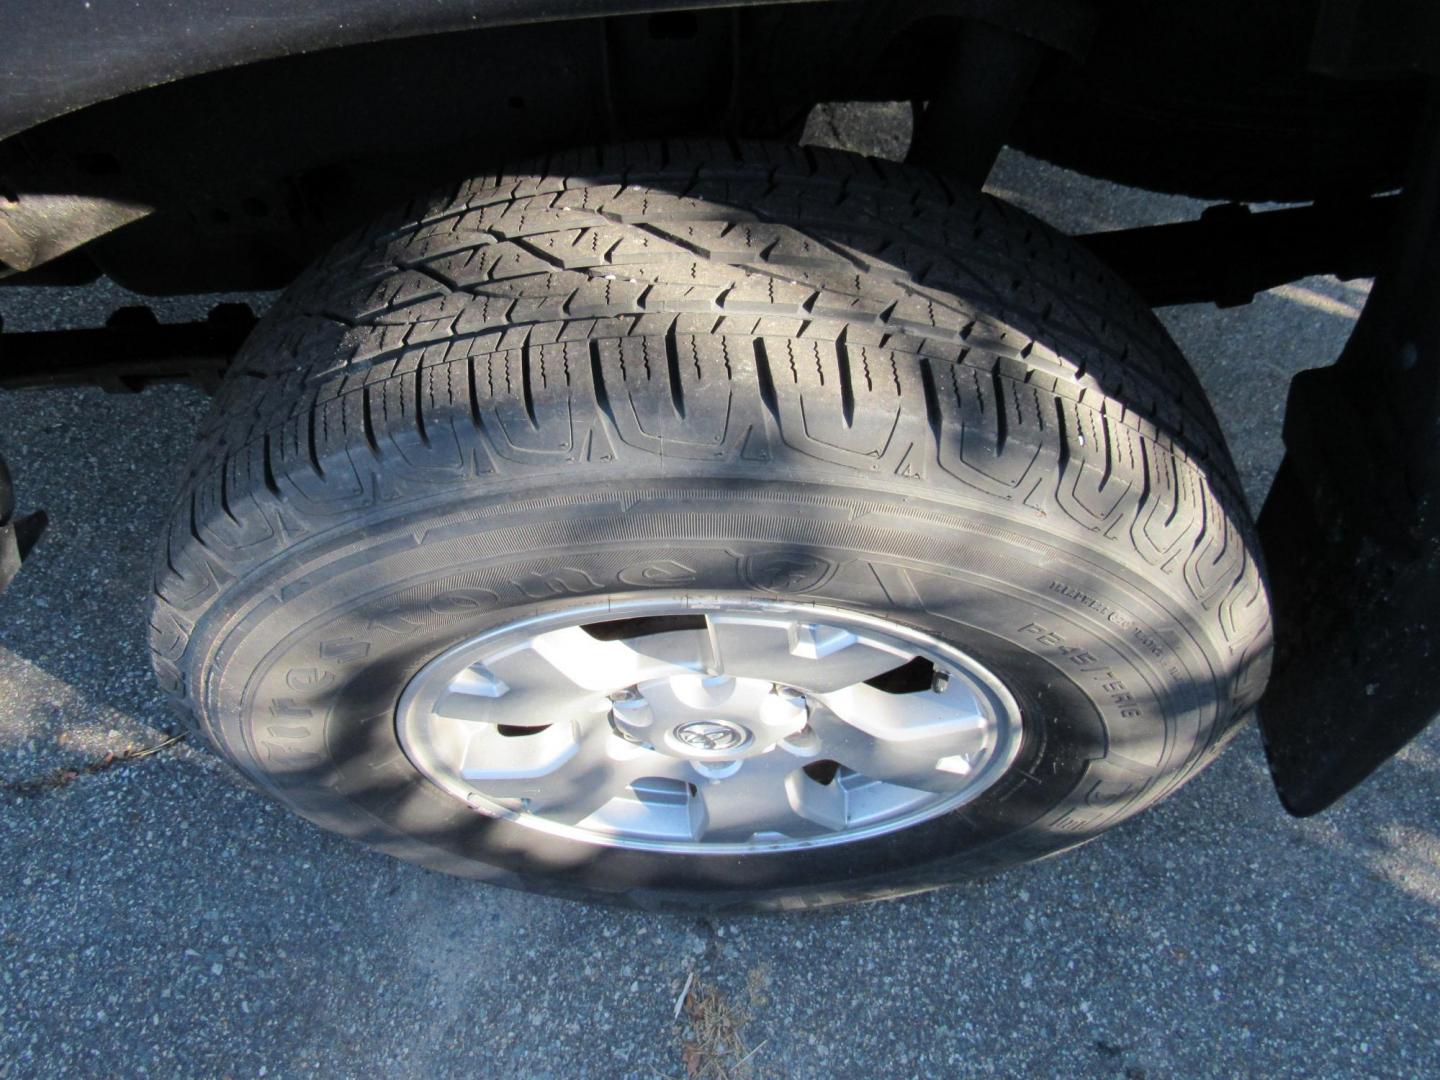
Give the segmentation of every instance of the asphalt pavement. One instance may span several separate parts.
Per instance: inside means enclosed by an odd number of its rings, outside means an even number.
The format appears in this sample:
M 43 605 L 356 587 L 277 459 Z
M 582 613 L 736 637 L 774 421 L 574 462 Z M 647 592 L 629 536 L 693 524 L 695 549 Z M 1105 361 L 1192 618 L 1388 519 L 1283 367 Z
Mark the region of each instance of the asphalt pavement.
M 1078 851 L 992 880 L 889 903 L 809 914 L 709 919 L 658 916 L 537 898 L 440 876 L 367 851 L 313 828 L 236 783 L 205 746 L 164 743 L 177 724 L 151 680 L 144 645 L 150 558 L 205 400 L 196 390 L 171 387 L 118 397 L 94 389 L 0 395 L 0 446 L 18 480 L 22 506 L 47 508 L 51 530 L 0 604 L 0 1076 L 674 1077 L 717 1064 L 733 1077 L 937 1077 L 1435 1076 L 1440 1073 L 1440 730 L 1424 735 L 1363 788 L 1317 820 L 1287 819 L 1271 790 L 1254 730 L 1169 802 Z M 1365 299 L 1364 285 L 1316 279 L 1268 293 L 1246 308 L 1171 308 L 1163 316 L 1212 393 L 1253 501 L 1259 505 L 1280 455 L 1279 423 L 1289 376 L 1332 359 Z M 1197 205 L 1092 183 L 1007 153 L 991 182 L 997 191 L 1072 231 L 1193 216 Z M 112 285 L 78 290 L 0 290 L 0 315 L 12 329 L 87 322 L 124 300 Z M 893 153 L 903 146 L 903 111 L 833 109 L 811 129 L 815 138 Z M 162 318 L 192 317 L 204 304 L 191 300 L 160 305 Z

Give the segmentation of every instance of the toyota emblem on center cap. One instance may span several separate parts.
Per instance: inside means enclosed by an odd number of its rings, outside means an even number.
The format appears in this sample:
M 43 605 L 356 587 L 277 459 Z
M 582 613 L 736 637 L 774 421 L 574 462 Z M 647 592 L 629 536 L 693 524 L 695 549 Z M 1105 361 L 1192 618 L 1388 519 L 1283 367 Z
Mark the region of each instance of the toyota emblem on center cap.
M 673 736 L 681 743 L 690 748 L 707 752 L 723 751 L 738 748 L 748 740 L 746 732 L 740 726 L 717 720 L 694 720 L 677 726 L 673 731 Z

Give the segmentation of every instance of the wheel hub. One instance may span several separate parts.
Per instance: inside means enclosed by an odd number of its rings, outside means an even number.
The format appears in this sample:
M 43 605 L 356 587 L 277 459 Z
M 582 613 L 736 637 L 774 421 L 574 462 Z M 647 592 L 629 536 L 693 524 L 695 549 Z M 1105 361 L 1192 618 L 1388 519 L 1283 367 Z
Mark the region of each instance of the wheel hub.
M 777 743 L 803 729 L 808 721 L 808 701 L 801 692 L 760 679 L 687 672 L 625 688 L 611 696 L 611 723 L 617 732 L 658 752 L 680 758 L 710 761 L 752 756 L 766 752 Z
M 412 763 L 433 782 L 481 812 L 576 840 L 615 846 L 718 854 L 814 847 L 888 832 L 935 816 L 974 798 L 1003 773 L 1019 747 L 1019 713 L 1005 687 L 979 663 L 926 634 L 874 617 L 766 601 L 672 598 L 584 607 L 509 624 L 457 645 L 427 665 L 408 686 L 397 713 L 397 732 Z

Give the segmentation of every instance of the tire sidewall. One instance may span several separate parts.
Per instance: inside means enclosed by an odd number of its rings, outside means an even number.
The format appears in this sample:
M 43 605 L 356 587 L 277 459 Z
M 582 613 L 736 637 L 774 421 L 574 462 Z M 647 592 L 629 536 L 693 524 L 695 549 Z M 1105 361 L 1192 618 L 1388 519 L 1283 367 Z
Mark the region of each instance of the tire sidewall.
M 814 903 L 930 887 L 955 877 L 980 875 L 1080 843 L 1157 799 L 1203 755 L 1224 726 L 1214 721 L 1229 689 L 1218 685 L 1215 650 L 1180 605 L 1124 566 L 1109 566 L 1094 551 L 981 508 L 794 485 L 704 487 L 652 480 L 646 485 L 603 483 L 555 488 L 524 499 L 460 498 L 339 532 L 298 549 L 211 615 L 191 656 L 204 672 L 203 713 L 210 734 L 257 785 L 319 824 L 435 869 L 568 895 L 628 899 L 651 905 Z M 973 802 L 895 833 L 815 849 L 739 856 L 677 855 L 581 843 L 480 814 L 422 777 L 400 750 L 394 709 L 413 674 L 446 648 L 498 626 L 593 598 L 654 595 L 656 591 L 764 598 L 875 612 L 945 640 L 993 670 L 1018 700 L 1025 728 L 1020 753 L 1006 775 Z

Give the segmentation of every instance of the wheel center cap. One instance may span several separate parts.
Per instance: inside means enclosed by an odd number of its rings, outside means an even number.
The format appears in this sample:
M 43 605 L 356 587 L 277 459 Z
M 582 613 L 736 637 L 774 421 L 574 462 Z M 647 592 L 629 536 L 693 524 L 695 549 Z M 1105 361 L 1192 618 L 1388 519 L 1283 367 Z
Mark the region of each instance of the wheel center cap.
M 667 735 L 673 746 L 682 753 L 693 756 L 720 757 L 732 754 L 746 746 L 752 739 L 751 733 L 741 725 L 722 719 L 696 719 L 677 725 Z

